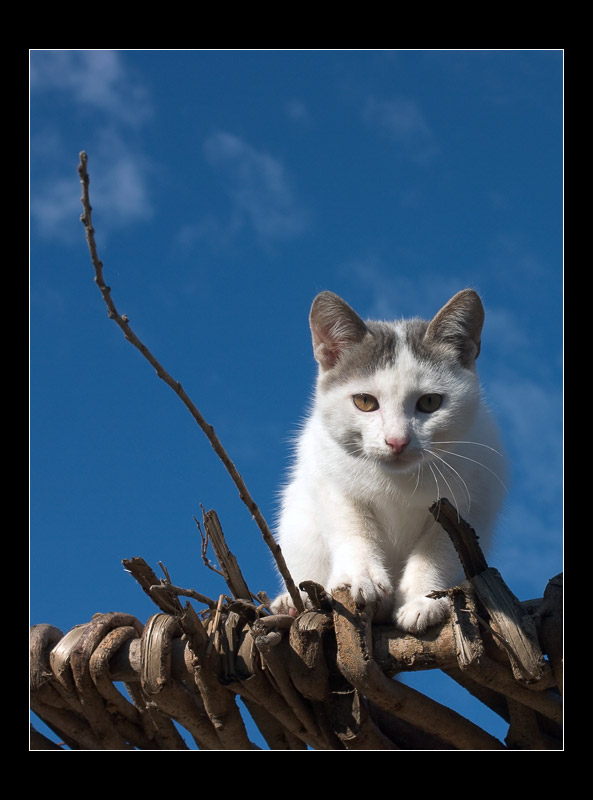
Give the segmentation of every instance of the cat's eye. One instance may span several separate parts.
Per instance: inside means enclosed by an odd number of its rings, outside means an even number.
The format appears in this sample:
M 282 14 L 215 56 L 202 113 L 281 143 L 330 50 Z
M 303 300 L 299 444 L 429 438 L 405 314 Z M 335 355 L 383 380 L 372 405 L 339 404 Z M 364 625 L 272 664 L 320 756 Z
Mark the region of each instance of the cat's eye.
M 434 393 L 432 393 L 421 396 L 417 402 L 417 409 L 424 413 L 432 413 L 440 407 L 443 399 L 442 395 Z
M 369 412 L 377 410 L 379 408 L 379 404 L 376 398 L 371 395 L 363 393 L 353 395 L 352 399 L 356 407 L 363 412 Z

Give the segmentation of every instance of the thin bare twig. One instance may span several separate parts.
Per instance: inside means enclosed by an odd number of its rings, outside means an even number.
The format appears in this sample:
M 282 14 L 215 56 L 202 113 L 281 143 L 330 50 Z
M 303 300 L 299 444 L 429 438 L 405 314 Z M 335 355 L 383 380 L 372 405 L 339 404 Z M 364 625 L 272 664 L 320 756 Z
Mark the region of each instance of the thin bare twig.
M 207 568 L 224 578 L 224 573 L 215 567 L 208 557 L 208 549 L 209 541 L 208 532 L 202 530 L 202 526 L 194 514 L 193 518 L 197 526 L 201 539 L 201 556 L 204 563 Z
M 188 597 L 211 608 L 216 608 L 217 603 L 218 602 L 192 589 L 188 589 L 176 586 L 167 581 L 150 587 L 150 588 L 153 593 L 157 593 L 161 592 L 169 595 L 173 597 Z
M 223 447 L 213 428 L 205 419 L 186 393 L 181 384 L 169 374 L 131 329 L 127 316 L 119 314 L 111 297 L 111 288 L 105 284 L 103 276 L 103 264 L 99 258 L 92 223 L 92 207 L 90 203 L 89 186 L 90 180 L 87 169 L 88 159 L 86 152 L 81 151 L 78 170 L 81 183 L 83 212 L 81 217 L 92 262 L 95 272 L 95 280 L 108 310 L 108 316 L 116 322 L 129 342 L 138 349 L 154 368 L 157 374 L 180 398 L 208 439 L 238 489 L 240 497 L 258 526 L 265 542 L 271 551 L 290 595 L 296 608 L 302 612 L 304 607 L 300 594 L 293 581 L 279 546 L 275 540 L 260 510 L 249 492 L 243 479 Z
M 222 593 L 219 597 L 213 622 L 211 624 L 209 635 L 209 639 L 206 651 L 206 657 L 210 654 L 218 634 L 221 615 L 222 608 L 225 597 Z

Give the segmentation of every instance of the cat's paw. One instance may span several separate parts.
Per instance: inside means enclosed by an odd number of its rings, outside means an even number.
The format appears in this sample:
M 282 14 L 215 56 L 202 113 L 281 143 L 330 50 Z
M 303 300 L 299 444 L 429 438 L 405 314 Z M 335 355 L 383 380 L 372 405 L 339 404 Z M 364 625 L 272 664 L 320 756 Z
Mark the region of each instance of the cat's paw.
M 355 602 L 360 605 L 376 604 L 377 606 L 382 607 L 389 602 L 393 594 L 393 589 L 390 578 L 386 572 L 379 569 L 373 570 L 369 569 L 355 574 L 345 574 L 332 576 L 329 591 L 347 586 Z
M 419 634 L 424 632 L 428 628 L 446 619 L 449 615 L 449 604 L 447 598 L 442 598 L 434 599 L 426 597 L 418 597 L 411 601 L 406 603 L 397 609 L 394 616 L 394 622 L 400 629 L 413 634 Z
M 293 617 L 297 617 L 299 613 L 295 606 L 290 594 L 287 592 L 281 594 L 275 598 L 270 607 L 272 614 L 277 614 L 288 615 Z M 307 603 L 304 594 L 300 594 L 302 596 L 306 607 Z

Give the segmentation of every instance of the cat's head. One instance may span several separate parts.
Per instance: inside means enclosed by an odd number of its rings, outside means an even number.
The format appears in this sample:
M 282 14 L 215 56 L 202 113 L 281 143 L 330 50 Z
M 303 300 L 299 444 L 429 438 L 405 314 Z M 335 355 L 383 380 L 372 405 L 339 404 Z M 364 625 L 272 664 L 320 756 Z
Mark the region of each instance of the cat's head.
M 310 315 L 314 355 L 320 366 L 316 402 L 330 435 L 351 455 L 370 458 L 393 470 L 405 470 L 416 466 L 425 456 L 434 441 L 460 440 L 472 421 L 480 396 L 480 390 L 474 366 L 479 351 L 484 314 L 482 302 L 475 291 L 467 289 L 458 293 L 429 321 L 414 319 L 391 322 L 363 321 L 347 303 L 331 292 L 323 292 L 314 299 Z

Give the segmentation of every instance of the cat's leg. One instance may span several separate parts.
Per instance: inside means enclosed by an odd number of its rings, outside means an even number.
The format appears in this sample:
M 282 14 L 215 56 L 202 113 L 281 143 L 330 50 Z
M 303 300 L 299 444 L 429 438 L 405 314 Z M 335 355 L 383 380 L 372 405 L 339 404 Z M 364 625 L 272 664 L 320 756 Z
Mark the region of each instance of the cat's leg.
M 279 541 L 293 579 L 297 585 L 304 580 L 312 580 L 322 585 L 328 593 L 337 588 L 348 587 L 354 599 L 362 605 L 377 604 L 376 618 L 386 622 L 392 612 L 394 592 L 393 577 L 386 568 L 380 528 L 371 513 L 344 498 L 343 493 L 331 498 L 332 490 L 328 488 L 328 506 L 332 513 L 320 514 L 315 521 L 309 519 L 310 525 L 302 527 L 303 516 L 299 516 L 299 531 L 294 527 L 289 532 L 289 525 L 296 524 L 296 517 L 284 519 Z M 296 610 L 289 594 L 285 592 L 279 595 L 272 603 L 272 613 L 296 615 Z M 301 593 L 307 607 L 307 595 Z
M 331 554 L 331 565 L 326 587 L 328 592 L 341 587 L 348 587 L 355 601 L 361 605 L 376 604 L 377 608 L 375 618 L 387 620 L 393 608 L 394 585 L 392 576 L 386 566 L 383 537 L 380 526 L 368 508 L 348 501 L 342 496 L 331 506 L 333 510 L 331 522 L 326 529 L 329 550 Z
M 393 620 L 400 629 L 412 633 L 422 633 L 428 628 L 443 621 L 449 614 L 449 603 L 447 597 L 434 599 L 426 596 L 432 592 L 449 588 L 457 584 L 462 578 L 461 567 L 454 549 L 443 530 L 436 523 L 423 533 L 406 562 L 396 594 L 396 604 Z
M 303 580 L 313 581 L 325 587 L 327 582 L 330 560 L 326 541 L 314 511 L 315 505 L 306 493 L 298 491 L 298 485 L 288 488 L 291 493 L 290 502 L 285 504 L 278 529 L 277 538 L 286 564 L 292 578 L 297 587 Z M 296 617 L 298 612 L 289 593 L 285 591 L 278 595 L 271 604 L 271 611 L 275 614 L 285 614 Z M 308 595 L 301 590 L 300 594 L 306 609 L 311 607 Z
M 343 491 L 329 482 L 318 481 L 313 495 L 302 492 L 296 483 L 288 489 L 290 493 L 283 509 L 278 531 L 278 540 L 291 575 L 296 585 L 307 579 L 319 583 L 329 594 L 334 589 L 347 586 L 356 601 L 361 604 L 377 604 L 378 617 L 387 620 L 393 608 L 394 588 L 393 576 L 386 567 L 384 534 L 371 511 L 364 505 L 347 498 Z M 296 615 L 293 601 L 285 591 L 273 601 L 272 612 Z

